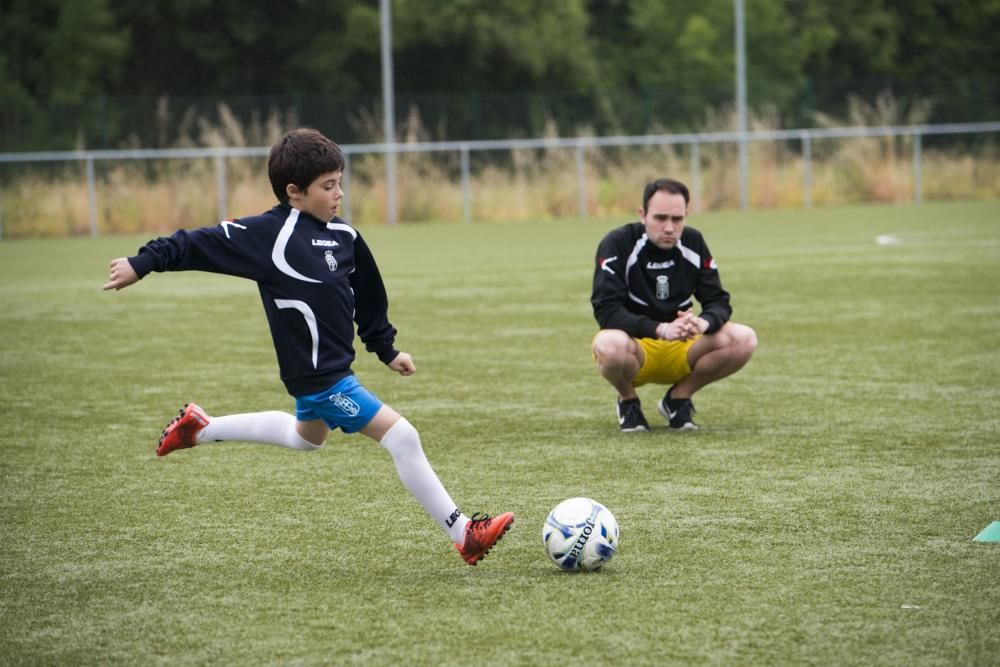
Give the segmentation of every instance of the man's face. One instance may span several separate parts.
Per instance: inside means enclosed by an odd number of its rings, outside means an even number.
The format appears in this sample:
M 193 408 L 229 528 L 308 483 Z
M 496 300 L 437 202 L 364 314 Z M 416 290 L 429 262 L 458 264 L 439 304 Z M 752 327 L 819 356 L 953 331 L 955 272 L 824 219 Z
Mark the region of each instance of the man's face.
M 337 215 L 344 194 L 341 188 L 342 171 L 323 173 L 307 186 L 306 191 L 300 191 L 293 185 L 289 185 L 289 203 L 294 207 L 315 217 L 323 222 L 327 222 Z
M 640 218 L 645 227 L 646 233 L 650 241 L 657 247 L 664 249 L 672 249 L 679 241 L 686 221 L 687 207 L 683 195 L 670 193 L 663 191 L 656 191 L 648 202 L 646 210 L 639 209 Z

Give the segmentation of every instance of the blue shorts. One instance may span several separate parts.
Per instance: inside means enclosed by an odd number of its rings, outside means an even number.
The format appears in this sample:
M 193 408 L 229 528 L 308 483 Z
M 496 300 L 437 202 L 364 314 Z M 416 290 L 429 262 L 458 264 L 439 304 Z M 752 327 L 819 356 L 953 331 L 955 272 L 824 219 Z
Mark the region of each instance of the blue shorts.
M 341 428 L 344 433 L 353 433 L 359 431 L 372 420 L 383 404 L 376 396 L 363 387 L 353 374 L 343 378 L 330 388 L 318 393 L 296 397 L 296 418 L 300 421 L 323 420 L 330 429 Z

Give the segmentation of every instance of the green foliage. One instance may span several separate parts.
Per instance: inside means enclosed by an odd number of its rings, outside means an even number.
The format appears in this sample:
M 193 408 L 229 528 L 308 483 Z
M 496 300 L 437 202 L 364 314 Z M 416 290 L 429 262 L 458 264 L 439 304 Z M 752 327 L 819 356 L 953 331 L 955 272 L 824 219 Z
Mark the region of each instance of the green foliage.
M 378 3 L 371 0 L 313 0 L 290 3 L 189 0 L 158 4 L 142 0 L 80 0 L 73 2 L 3 0 L 0 30 L 0 150 L 153 145 L 179 133 L 175 126 L 164 134 L 155 113 L 164 99 L 181 112 L 205 113 L 225 101 L 242 119 L 292 110 L 303 122 L 318 126 L 345 142 L 379 140 L 357 131 L 356 120 L 381 109 L 380 21 Z M 443 140 L 540 135 L 548 122 L 567 135 L 584 125 L 605 133 L 701 130 L 705 117 L 732 106 L 735 93 L 732 0 L 650 0 L 472 1 L 396 0 L 392 3 L 397 116 L 415 106 Z M 842 116 L 851 94 L 870 100 L 885 89 L 907 103 L 926 99 L 935 111 L 932 121 L 990 120 L 1000 113 L 1000 82 L 992 65 L 1000 60 L 1000 0 L 843 0 L 746 0 L 748 96 L 752 108 L 776 108 L 785 126 L 811 125 L 815 111 Z
M 0 94 L 0 151 L 5 144 L 68 147 L 77 142 L 87 145 L 93 140 L 86 133 L 92 123 L 103 111 L 95 101 L 114 84 L 128 53 L 130 34 L 128 30 L 117 26 L 108 0 L 75 0 L 69 3 L 58 0 L 9 0 L 0 10 Z
M 557 89 L 586 90 L 594 85 L 595 54 L 586 41 L 588 16 L 581 0 L 551 3 L 504 0 L 491 3 L 487 12 L 480 3 L 472 1 L 441 3 L 434 0 L 409 0 L 394 4 L 394 36 L 398 53 L 398 82 L 403 90 L 422 92 L 428 90 L 518 90 L 542 86 Z M 424 48 L 436 51 L 430 58 L 426 58 Z M 428 60 L 437 71 L 426 70 Z
M 401 348 L 413 354 L 419 371 L 401 379 L 362 351 L 356 369 L 363 382 L 417 426 L 432 465 L 463 510 L 515 511 L 515 526 L 484 562 L 471 569 L 399 483 L 388 454 L 361 436 L 333 435 L 322 451 L 307 454 L 250 443 L 207 444 L 157 460 L 152 451 L 160 430 L 184 400 L 197 400 L 214 413 L 292 408 L 280 384 L 256 289 L 247 281 L 205 274 L 154 275 L 119 293 L 100 292 L 108 259 L 130 253 L 149 236 L 0 242 L 0 574 L 0 660 L 3 664 L 588 665 L 991 665 L 999 654 L 1000 546 L 970 540 L 1000 512 L 998 285 L 1000 278 L 1000 209 L 994 202 L 698 215 L 734 301 L 736 320 L 756 327 L 762 344 L 748 368 L 696 396 L 702 431 L 669 434 L 653 408 L 658 388 L 640 390 L 655 430 L 626 436 L 616 431 L 612 391 L 594 370 L 588 346 L 595 329 L 588 301 L 594 248 L 606 229 L 627 219 L 493 225 L 366 227 L 362 231 L 379 259 Z M 583 493 L 610 506 L 622 526 L 621 552 L 603 572 L 568 576 L 549 564 L 540 544 L 541 521 L 556 502 Z M 900 245 L 876 245 L 881 234 L 897 236 Z

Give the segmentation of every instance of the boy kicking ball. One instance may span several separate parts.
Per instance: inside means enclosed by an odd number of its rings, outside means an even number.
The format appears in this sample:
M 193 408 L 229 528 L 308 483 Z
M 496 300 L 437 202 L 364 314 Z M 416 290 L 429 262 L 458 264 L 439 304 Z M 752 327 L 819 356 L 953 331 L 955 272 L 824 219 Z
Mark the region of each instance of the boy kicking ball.
M 268 162 L 269 181 L 280 203 L 260 216 L 224 221 L 216 226 L 184 231 L 150 241 L 133 257 L 112 259 L 106 290 L 119 290 L 136 282 L 151 272 L 200 270 L 246 278 L 257 283 L 277 356 L 282 381 L 295 400 L 295 415 L 274 411 L 213 417 L 191 402 L 165 428 L 155 453 L 159 456 L 205 443 L 236 440 L 265 443 L 302 451 L 315 451 L 323 445 L 331 429 L 361 433 L 380 443 L 391 455 L 402 483 L 451 538 L 463 559 L 472 566 L 482 559 L 512 525 L 514 514 L 466 517 L 457 507 L 426 460 L 418 432 L 407 420 L 365 388 L 352 373 L 354 324 L 365 347 L 399 375 L 410 376 L 417 370 L 410 355 L 394 348 L 396 330 L 387 319 L 387 295 L 373 255 L 358 231 L 336 216 L 344 193 L 340 186 L 345 161 L 339 146 L 316 130 L 299 129 L 286 134 L 271 149 Z

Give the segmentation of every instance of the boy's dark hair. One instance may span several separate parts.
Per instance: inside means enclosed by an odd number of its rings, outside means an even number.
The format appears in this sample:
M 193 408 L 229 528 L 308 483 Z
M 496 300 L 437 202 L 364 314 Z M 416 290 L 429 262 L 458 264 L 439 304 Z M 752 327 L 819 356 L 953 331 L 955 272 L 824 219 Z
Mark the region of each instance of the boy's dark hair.
M 647 184 L 644 189 L 642 206 L 644 211 L 648 208 L 648 202 L 655 193 L 659 191 L 664 191 L 670 194 L 679 194 L 683 196 L 685 204 L 689 204 L 690 198 L 688 189 L 686 185 L 676 180 L 663 178 L 655 180 Z
M 281 203 L 288 203 L 288 196 L 286 190 L 287 184 L 292 183 L 303 191 L 319 176 L 326 173 L 343 170 L 345 163 L 343 153 L 338 145 L 318 131 L 310 128 L 300 128 L 287 133 L 271 147 L 268 162 L 268 173 L 273 192 Z

